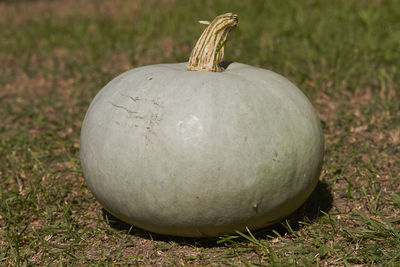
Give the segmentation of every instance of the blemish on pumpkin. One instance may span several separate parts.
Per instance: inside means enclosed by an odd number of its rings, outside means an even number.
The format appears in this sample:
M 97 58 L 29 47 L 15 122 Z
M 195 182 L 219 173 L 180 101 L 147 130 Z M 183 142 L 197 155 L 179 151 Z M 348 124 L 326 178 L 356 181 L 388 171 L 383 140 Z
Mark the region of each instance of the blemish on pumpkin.
M 147 123 L 146 129 L 147 129 L 146 133 L 144 135 L 147 142 L 147 143 L 151 143 L 150 137 L 152 136 L 150 135 L 156 135 L 156 134 L 153 129 L 156 125 L 158 125 L 162 118 L 160 114 L 154 113 L 152 113 Z
M 136 102 L 142 100 L 142 99 L 138 97 L 134 97 L 127 95 L 121 94 L 121 96 L 130 98 L 133 102 Z
M 127 108 L 123 106 L 117 105 L 111 102 L 110 103 L 115 107 L 120 108 L 131 114 L 134 113 L 138 113 L 138 112 L 130 110 Z
M 129 118 L 140 119 L 144 119 L 144 117 L 142 116 L 136 115 L 134 116 L 129 116 Z
M 278 156 L 278 152 L 276 151 L 273 152 L 273 156 L 272 160 L 275 161 L 279 161 L 277 160 Z
M 258 211 L 258 203 L 254 203 L 256 204 L 253 204 L 253 208 L 257 213 Z
M 152 101 L 155 107 L 158 108 L 162 108 L 163 107 L 159 100 L 157 99 L 153 99 Z

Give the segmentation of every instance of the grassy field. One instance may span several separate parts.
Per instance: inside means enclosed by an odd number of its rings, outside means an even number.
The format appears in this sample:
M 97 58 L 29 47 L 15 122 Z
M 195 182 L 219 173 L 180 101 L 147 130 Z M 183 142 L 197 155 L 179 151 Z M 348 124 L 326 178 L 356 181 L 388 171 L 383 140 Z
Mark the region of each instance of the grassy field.
M 0 266 L 86 265 L 268 265 L 315 265 L 400 266 L 400 1 L 347 1 L 298 0 L 278 1 L 154 1 L 103 1 L 91 0 L 43 1 L 11 1 L 0 1 Z M 326 142 L 325 162 L 318 187 L 309 200 L 294 214 L 281 223 L 254 233 L 239 233 L 214 239 L 189 239 L 155 235 L 123 224 L 105 213 L 84 184 L 79 157 L 79 136 L 83 118 L 92 98 L 107 82 L 120 73 L 131 68 L 150 64 L 187 61 L 190 51 L 204 27 L 197 20 L 209 20 L 226 11 L 239 14 L 239 27 L 232 33 L 225 52 L 225 59 L 267 68 L 286 76 L 307 94 L 321 118 Z

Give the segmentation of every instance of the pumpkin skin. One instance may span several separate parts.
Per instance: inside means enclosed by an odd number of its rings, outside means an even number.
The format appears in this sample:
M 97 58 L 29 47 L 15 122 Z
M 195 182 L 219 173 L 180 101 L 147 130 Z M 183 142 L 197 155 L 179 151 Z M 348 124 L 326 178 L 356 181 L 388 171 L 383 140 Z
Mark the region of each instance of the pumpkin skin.
M 146 230 L 162 234 L 192 237 L 216 236 L 246 229 L 254 230 L 270 225 L 284 218 L 305 202 L 317 184 L 323 159 L 324 141 L 319 120 L 311 104 L 302 92 L 284 77 L 271 71 L 238 63 L 231 63 L 224 72 L 209 72 L 187 71 L 185 63 L 146 66 L 127 71 L 110 82 L 96 95 L 87 112 L 81 129 L 81 162 L 85 179 L 90 190 L 107 211 L 123 221 Z

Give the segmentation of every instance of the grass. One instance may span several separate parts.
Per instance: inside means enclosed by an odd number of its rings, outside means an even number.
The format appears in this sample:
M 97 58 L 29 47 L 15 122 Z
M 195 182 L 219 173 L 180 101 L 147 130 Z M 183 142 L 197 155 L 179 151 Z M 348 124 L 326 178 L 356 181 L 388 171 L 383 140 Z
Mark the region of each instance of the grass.
M 124 1 L 120 0 L 108 1 L 39 1 L 0 1 L 0 265 L 12 266 L 59 265 L 223 265 L 355 265 L 367 266 L 372 265 L 398 266 L 400 262 L 400 70 L 400 5 L 398 1 L 293 1 Z M 196 22 L 201 19 L 209 20 L 217 15 L 229 11 L 239 14 L 239 26 L 232 34 L 225 51 L 226 59 L 263 67 L 285 75 L 309 96 L 321 119 L 326 140 L 326 155 L 319 186 L 310 199 L 301 209 L 281 223 L 255 233 L 245 232 L 210 240 L 177 238 L 155 235 L 116 221 L 102 210 L 85 185 L 79 161 L 79 137 L 82 120 L 92 98 L 109 80 L 127 69 L 148 64 L 186 61 L 203 27 Z

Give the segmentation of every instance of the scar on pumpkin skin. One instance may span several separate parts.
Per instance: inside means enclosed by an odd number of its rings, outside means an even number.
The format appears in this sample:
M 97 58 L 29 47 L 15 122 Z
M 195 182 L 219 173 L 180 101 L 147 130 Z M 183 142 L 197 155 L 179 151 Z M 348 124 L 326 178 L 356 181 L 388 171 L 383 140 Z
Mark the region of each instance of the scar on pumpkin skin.
M 121 94 L 121 96 L 130 98 L 130 99 L 136 103 L 138 101 L 143 100 L 141 98 L 137 97 L 134 98 L 134 97 L 127 95 Z
M 120 108 L 124 110 L 129 113 L 134 114 L 134 113 L 138 113 L 138 112 L 130 110 L 127 108 L 123 106 L 114 104 L 115 103 L 110 102 L 112 106 L 113 105 L 115 107 Z
M 253 204 L 253 208 L 257 213 L 258 211 L 258 203 L 254 203 L 256 204 Z

